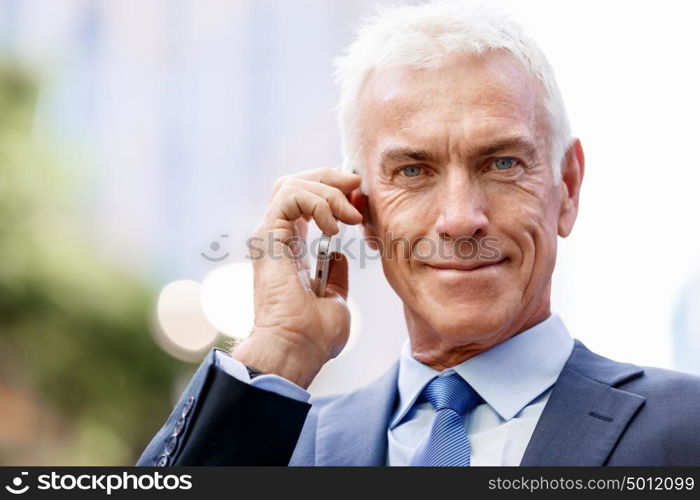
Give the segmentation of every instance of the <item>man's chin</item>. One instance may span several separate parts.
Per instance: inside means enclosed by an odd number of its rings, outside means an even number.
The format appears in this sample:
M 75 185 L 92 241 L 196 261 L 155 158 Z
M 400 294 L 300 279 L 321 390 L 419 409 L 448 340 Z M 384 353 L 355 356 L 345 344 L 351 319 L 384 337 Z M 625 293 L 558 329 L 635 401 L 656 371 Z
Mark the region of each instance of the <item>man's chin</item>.
M 436 331 L 442 336 L 469 341 L 469 339 L 482 340 L 501 333 L 504 328 L 512 317 L 507 312 L 508 308 L 501 304 L 490 301 L 480 301 L 476 303 L 472 302 L 460 304 L 433 304 L 433 307 L 424 310 L 422 315 L 432 327 Z

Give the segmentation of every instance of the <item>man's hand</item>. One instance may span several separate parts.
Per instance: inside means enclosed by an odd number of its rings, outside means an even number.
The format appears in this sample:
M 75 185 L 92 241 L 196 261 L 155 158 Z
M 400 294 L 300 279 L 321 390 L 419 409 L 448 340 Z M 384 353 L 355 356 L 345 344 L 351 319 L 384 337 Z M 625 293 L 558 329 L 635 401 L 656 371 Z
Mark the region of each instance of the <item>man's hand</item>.
M 266 214 L 253 235 L 264 253 L 253 258 L 254 276 L 255 321 L 253 330 L 248 338 L 233 349 L 232 356 L 245 364 L 263 372 L 277 374 L 304 388 L 308 387 L 322 366 L 329 360 L 338 355 L 347 342 L 350 326 L 350 315 L 346 302 L 348 290 L 348 262 L 342 254 L 334 253 L 330 263 L 328 283 L 325 297 L 317 297 L 313 291 L 308 260 L 300 254 L 301 244 L 307 236 L 308 222 L 312 217 L 323 233 L 335 234 L 340 231 L 335 219 L 353 225 L 362 222 L 362 216 L 344 195 L 360 186 L 360 176 L 329 168 L 322 168 L 282 177 L 276 181 Z

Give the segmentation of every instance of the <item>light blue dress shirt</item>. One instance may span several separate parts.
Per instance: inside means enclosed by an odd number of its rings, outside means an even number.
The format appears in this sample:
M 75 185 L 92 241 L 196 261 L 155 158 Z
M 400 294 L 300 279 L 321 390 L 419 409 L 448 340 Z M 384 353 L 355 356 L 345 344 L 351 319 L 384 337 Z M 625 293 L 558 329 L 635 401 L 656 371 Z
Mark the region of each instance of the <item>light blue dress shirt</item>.
M 419 362 L 412 357 L 409 340 L 405 341 L 400 359 L 398 381 L 399 402 L 388 429 L 388 444 L 387 465 L 407 465 L 415 451 L 428 434 L 435 412 L 430 403 L 414 404 L 424 387 L 436 376 L 443 376 L 456 372 L 470 384 L 485 401 L 465 417 L 467 433 L 471 442 L 471 462 L 472 466 L 487 465 L 519 465 L 527 445 L 553 386 L 573 348 L 573 341 L 558 314 L 551 317 L 455 367 L 439 372 Z M 219 367 L 230 375 L 253 386 L 304 402 L 309 400 L 310 394 L 299 386 L 279 376 L 270 374 L 257 376 L 251 381 L 245 365 L 218 350 L 216 356 Z
M 427 438 L 435 412 L 429 402 L 414 404 L 424 387 L 436 376 L 444 376 L 456 372 L 486 401 L 465 416 L 466 430 L 471 443 L 471 466 L 497 465 L 512 466 L 519 465 L 552 388 L 572 351 L 574 343 L 559 315 L 550 315 L 548 319 L 457 365 L 441 372 L 419 362 L 413 358 L 408 340 L 404 344 L 400 360 L 398 380 L 399 402 L 388 429 L 388 446 L 387 465 L 407 465 L 421 442 Z
M 239 380 L 261 389 L 266 390 L 303 402 L 307 402 L 310 398 L 310 394 L 305 390 L 296 384 L 280 376 L 273 374 L 267 374 L 259 375 L 251 380 L 249 373 L 245 365 L 222 351 L 216 350 L 215 355 L 217 366 L 225 372 Z

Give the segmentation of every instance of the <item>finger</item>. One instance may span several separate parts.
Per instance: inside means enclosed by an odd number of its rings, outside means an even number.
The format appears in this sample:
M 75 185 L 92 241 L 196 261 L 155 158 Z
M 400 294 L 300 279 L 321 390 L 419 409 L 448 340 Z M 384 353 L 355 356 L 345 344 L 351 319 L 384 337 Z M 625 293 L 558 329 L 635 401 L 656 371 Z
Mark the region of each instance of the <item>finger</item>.
M 341 296 L 345 300 L 347 300 L 349 289 L 348 264 L 346 256 L 339 252 L 332 252 L 330 256 L 328 281 L 327 282 L 327 295 L 329 291 Z
M 295 244 L 294 250 L 295 258 L 295 263 L 299 272 L 306 275 L 309 275 L 310 266 L 308 256 L 308 241 L 307 243 L 308 223 L 303 216 L 294 222 L 295 238 L 292 239 Z
M 308 233 L 308 222 L 311 218 L 311 216 L 302 216 L 294 222 L 294 227 L 295 235 L 301 239 L 306 240 Z
M 323 183 L 296 178 L 288 180 L 288 185 L 292 185 L 313 193 L 321 197 L 327 201 L 333 213 L 334 217 L 348 224 L 357 224 L 362 221 L 362 215 L 350 202 L 345 195 L 340 189 Z
M 295 179 L 317 182 L 338 188 L 344 193 L 346 193 L 358 187 L 361 183 L 361 179 L 359 175 L 352 173 L 344 172 L 338 168 L 318 168 L 304 171 L 280 177 L 275 182 L 273 186 L 272 197 L 290 180 Z
M 281 230 L 283 234 L 279 234 L 280 237 L 290 237 L 295 221 L 301 217 L 307 215 L 311 217 L 322 231 L 329 234 L 335 234 L 339 232 L 339 228 L 329 204 L 326 200 L 315 194 L 292 185 L 286 185 L 280 190 L 271 204 L 266 218 L 268 228 L 274 231 Z

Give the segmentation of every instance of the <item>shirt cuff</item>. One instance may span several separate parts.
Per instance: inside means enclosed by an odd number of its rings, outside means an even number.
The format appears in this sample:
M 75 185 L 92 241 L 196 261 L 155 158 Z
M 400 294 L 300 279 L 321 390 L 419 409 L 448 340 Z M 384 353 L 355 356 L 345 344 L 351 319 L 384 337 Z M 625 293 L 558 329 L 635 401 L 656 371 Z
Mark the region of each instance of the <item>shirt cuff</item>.
M 251 379 L 245 365 L 225 352 L 217 349 L 215 353 L 216 366 L 229 375 L 240 381 L 247 383 L 254 387 L 271 392 L 302 402 L 308 402 L 310 395 L 307 391 L 290 381 L 278 375 L 272 374 L 263 374 Z

